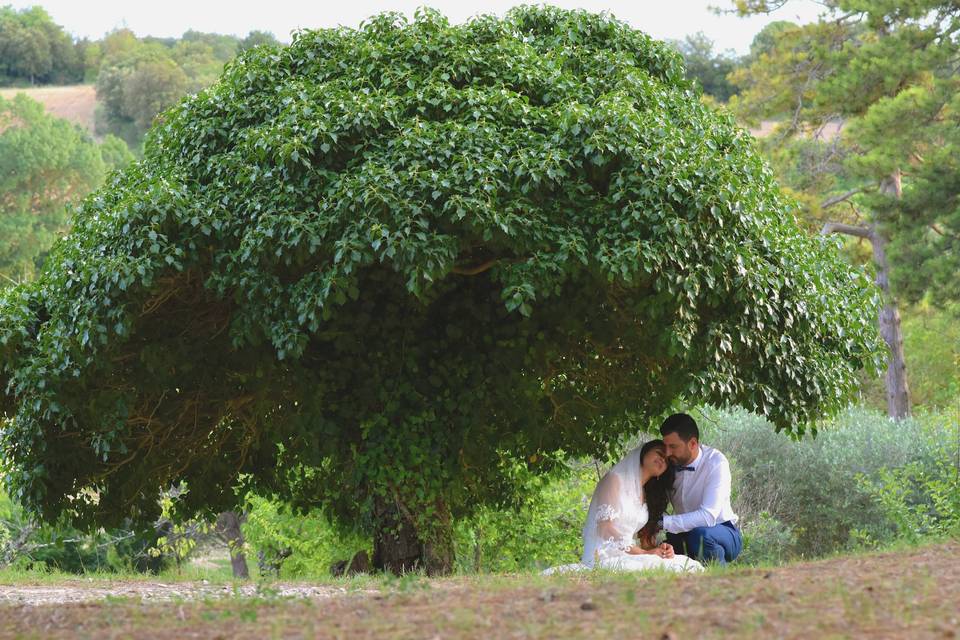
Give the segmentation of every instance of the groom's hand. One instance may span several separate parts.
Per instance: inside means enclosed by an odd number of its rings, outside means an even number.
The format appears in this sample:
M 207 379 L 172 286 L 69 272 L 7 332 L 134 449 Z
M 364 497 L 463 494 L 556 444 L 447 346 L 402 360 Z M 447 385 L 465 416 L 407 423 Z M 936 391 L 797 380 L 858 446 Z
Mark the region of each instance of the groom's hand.
M 659 555 L 664 558 L 673 558 L 675 554 L 674 550 L 671 544 L 667 543 L 663 543 L 658 546 Z

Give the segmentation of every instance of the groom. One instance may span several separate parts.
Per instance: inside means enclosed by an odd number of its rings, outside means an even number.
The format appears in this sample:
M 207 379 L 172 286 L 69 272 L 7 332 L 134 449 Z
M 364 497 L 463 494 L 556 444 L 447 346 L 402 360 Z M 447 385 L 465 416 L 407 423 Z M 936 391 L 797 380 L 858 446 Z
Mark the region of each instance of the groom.
M 697 424 L 691 416 L 680 413 L 669 416 L 661 426 L 660 432 L 667 449 L 668 461 L 675 466 L 676 476 L 671 500 L 674 514 L 663 516 L 663 528 L 667 533 L 667 540 L 677 552 L 698 560 L 723 564 L 733 561 L 742 551 L 742 536 L 736 525 L 738 519 L 730 504 L 731 486 L 731 474 L 727 458 L 716 449 L 700 444 Z

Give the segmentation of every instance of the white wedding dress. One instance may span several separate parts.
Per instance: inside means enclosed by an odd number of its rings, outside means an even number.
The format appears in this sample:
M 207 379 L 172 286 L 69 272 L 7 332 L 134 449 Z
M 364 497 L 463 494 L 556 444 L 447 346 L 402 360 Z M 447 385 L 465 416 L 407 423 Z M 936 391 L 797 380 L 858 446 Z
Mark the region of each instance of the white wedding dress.
M 662 558 L 655 554 L 634 555 L 626 552 L 634 543 L 635 534 L 646 525 L 649 517 L 648 508 L 644 501 L 640 472 L 640 446 L 630 452 L 605 475 L 594 491 L 582 533 L 584 546 L 580 563 L 557 566 L 543 571 L 545 575 L 598 568 L 625 571 L 638 571 L 661 570 L 680 572 L 703 571 L 703 565 L 683 555 L 676 555 L 672 558 Z

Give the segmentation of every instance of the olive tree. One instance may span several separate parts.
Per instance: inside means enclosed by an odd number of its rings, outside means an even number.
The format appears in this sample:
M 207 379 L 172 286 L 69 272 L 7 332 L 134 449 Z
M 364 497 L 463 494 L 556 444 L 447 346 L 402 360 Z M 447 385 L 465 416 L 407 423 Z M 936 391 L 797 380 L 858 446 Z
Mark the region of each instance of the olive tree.
M 155 515 L 157 490 L 174 482 L 187 482 L 186 509 L 227 510 L 248 488 L 270 493 L 299 505 L 320 505 L 336 520 L 372 534 L 377 567 L 445 572 L 452 565 L 451 522 L 484 504 L 508 503 L 531 474 L 551 472 L 569 455 L 605 455 L 626 434 L 648 426 L 677 402 L 738 405 L 767 416 L 780 428 L 799 435 L 818 417 L 842 406 L 861 368 L 877 363 L 876 295 L 867 277 L 841 260 L 831 240 L 803 234 L 747 133 L 700 101 L 675 51 L 611 17 L 549 8 L 524 8 L 454 26 L 434 11 L 421 11 L 411 23 L 394 14 L 379 15 L 359 27 L 300 32 L 289 47 L 256 46 L 229 64 L 218 82 L 167 112 L 148 136 L 144 157 L 86 200 L 37 283 L 8 290 L 0 300 L 0 408 L 11 417 L 0 440 L 11 490 L 37 513 L 99 523 Z

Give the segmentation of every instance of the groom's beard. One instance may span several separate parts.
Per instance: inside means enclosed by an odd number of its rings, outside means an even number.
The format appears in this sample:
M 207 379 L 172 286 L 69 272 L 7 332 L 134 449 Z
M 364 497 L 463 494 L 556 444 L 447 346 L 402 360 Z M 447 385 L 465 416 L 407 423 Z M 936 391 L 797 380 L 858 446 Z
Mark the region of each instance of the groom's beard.
M 684 466 L 688 464 L 692 458 L 692 455 L 688 454 L 684 459 L 681 459 L 676 456 L 668 456 L 668 460 L 672 466 Z

